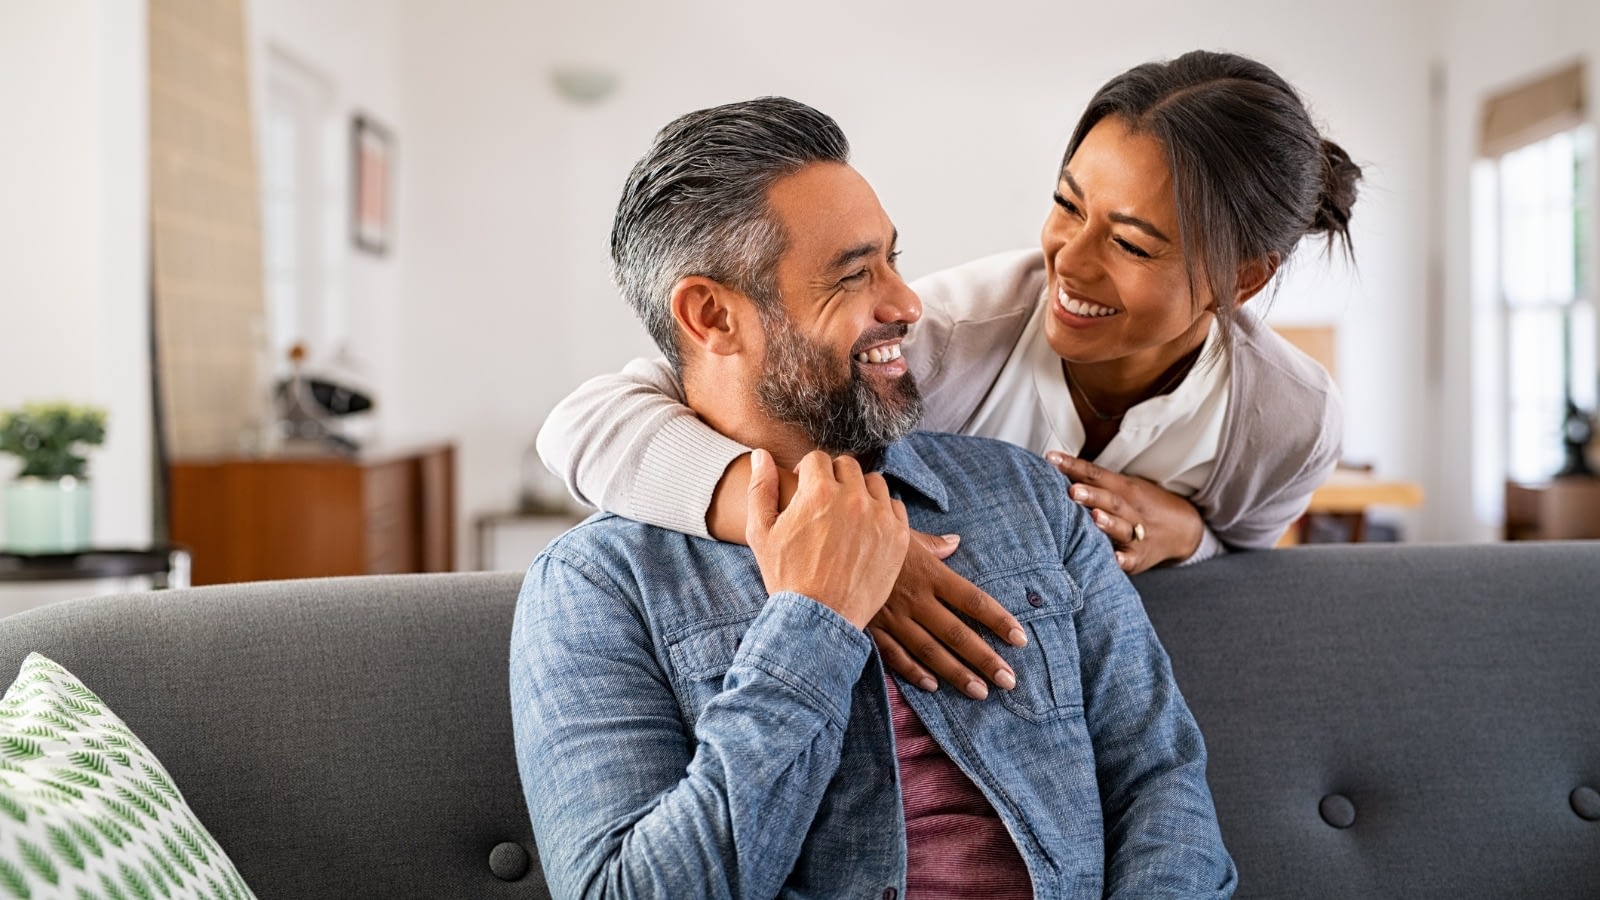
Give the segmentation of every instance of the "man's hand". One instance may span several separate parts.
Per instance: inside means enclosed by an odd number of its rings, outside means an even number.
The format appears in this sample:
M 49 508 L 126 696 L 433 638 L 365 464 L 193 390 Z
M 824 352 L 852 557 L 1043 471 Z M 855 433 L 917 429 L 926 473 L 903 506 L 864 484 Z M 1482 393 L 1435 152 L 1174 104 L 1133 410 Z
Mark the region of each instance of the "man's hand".
M 1205 527 L 1198 511 L 1188 500 L 1171 493 L 1142 478 L 1122 475 L 1081 459 L 1052 451 L 1045 457 L 1073 482 L 1069 489 L 1070 498 L 1088 508 L 1096 525 L 1112 540 L 1118 562 L 1125 573 L 1136 574 L 1161 563 L 1188 559 L 1200 545 Z
M 864 474 L 856 460 L 845 455 L 835 459 L 818 450 L 805 455 L 797 469 L 799 482 L 796 493 L 782 513 L 778 512 L 778 472 L 770 453 L 757 449 L 752 455 L 746 535 L 770 594 L 789 590 L 818 600 L 863 630 L 887 598 L 906 556 L 910 533 L 904 504 L 890 497 L 887 485 L 880 473 Z
M 957 610 L 971 617 L 1016 647 L 1026 645 L 1026 637 L 1018 622 L 997 601 L 942 563 L 959 545 L 958 535 L 937 537 L 913 532 L 905 563 L 886 604 L 871 621 L 869 629 L 887 665 L 909 681 L 931 692 L 937 689 L 936 675 L 976 699 L 986 699 L 988 691 L 980 672 L 1005 690 L 1017 684 L 1013 670 L 975 631 L 951 611 Z

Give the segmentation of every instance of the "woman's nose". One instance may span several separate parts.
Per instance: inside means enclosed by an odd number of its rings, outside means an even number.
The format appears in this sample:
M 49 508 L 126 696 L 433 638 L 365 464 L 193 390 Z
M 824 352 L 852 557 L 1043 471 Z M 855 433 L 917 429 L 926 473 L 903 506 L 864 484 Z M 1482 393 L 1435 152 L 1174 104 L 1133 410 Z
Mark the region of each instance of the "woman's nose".
M 1082 281 L 1092 280 L 1101 269 L 1097 251 L 1097 245 L 1092 235 L 1092 229 L 1080 228 L 1069 234 L 1060 234 L 1052 247 L 1051 257 L 1056 274 Z

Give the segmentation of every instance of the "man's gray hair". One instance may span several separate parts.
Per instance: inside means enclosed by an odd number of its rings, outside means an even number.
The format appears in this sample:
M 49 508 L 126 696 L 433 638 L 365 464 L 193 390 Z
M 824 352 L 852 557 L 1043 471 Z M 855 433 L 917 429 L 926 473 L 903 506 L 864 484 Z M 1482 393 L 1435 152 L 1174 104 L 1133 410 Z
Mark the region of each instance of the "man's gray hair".
M 787 242 L 783 228 L 771 213 L 766 194 L 774 182 L 815 162 L 848 163 L 849 143 L 834 119 L 804 104 L 783 97 L 765 97 L 691 112 L 666 125 L 630 173 L 617 208 L 611 235 L 612 275 L 666 357 L 681 374 L 682 358 L 670 302 L 674 286 L 684 277 L 703 276 L 744 293 L 754 300 L 764 319 L 777 311 L 776 268 Z

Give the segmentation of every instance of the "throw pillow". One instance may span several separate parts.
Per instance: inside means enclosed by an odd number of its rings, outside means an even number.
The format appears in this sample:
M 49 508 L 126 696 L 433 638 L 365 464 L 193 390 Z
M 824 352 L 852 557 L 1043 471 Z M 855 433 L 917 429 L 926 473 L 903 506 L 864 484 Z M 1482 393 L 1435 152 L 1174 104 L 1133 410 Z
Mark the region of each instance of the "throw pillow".
M 124 722 L 70 672 L 36 652 L 25 660 L 18 677 L 0 700 L 0 898 L 225 898 L 235 900 L 254 897 L 229 859 L 189 808 L 166 769 Z

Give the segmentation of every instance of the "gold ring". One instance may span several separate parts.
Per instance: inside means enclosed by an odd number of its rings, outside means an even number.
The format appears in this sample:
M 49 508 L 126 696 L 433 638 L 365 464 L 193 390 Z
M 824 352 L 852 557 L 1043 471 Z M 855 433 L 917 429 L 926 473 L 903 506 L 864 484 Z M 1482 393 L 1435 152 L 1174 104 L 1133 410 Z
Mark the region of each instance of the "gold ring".
M 1132 538 L 1133 542 L 1138 542 L 1143 540 L 1145 536 L 1145 529 L 1143 523 L 1135 523 L 1132 529 Z

